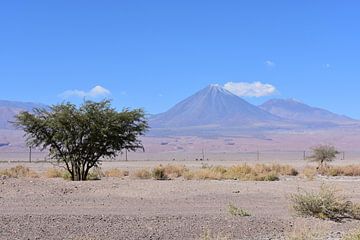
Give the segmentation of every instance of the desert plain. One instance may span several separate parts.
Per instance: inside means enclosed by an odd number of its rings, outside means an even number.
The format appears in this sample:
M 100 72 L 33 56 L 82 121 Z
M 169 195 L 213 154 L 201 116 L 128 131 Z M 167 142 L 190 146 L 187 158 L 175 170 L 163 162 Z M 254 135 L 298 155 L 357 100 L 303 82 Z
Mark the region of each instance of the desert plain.
M 39 178 L 9 178 L 3 177 L 0 181 L 0 239 L 169 239 L 245 239 L 249 240 L 276 239 L 289 239 L 298 232 L 313 232 L 322 236 L 318 239 L 340 239 L 348 233 L 360 228 L 360 220 L 347 220 L 340 222 L 300 217 L 292 210 L 289 196 L 300 191 L 317 191 L 324 184 L 334 187 L 353 202 L 360 202 L 360 177 L 328 177 L 316 176 L 312 179 L 308 179 L 303 176 L 282 176 L 279 181 L 202 180 L 188 180 L 181 177 L 169 180 L 139 179 L 131 176 L 119 177 L 104 177 L 98 181 L 73 182 L 58 178 L 48 178 L 43 175 L 54 164 L 43 162 L 39 163 L 20 163 L 38 173 Z M 101 167 L 103 171 L 115 168 L 125 170 L 131 173 L 142 168 L 153 168 L 159 165 L 180 164 L 194 170 L 203 168 L 204 164 L 212 166 L 230 166 L 240 164 L 247 161 L 222 161 L 127 161 L 103 162 Z M 283 161 L 276 163 L 293 165 L 299 172 L 309 165 L 314 166 L 314 164 L 299 160 L 295 161 Z M 235 216 L 229 213 L 229 204 L 246 211 L 251 216 Z M 15 167 L 18 162 L 1 162 L 0 169 Z M 337 165 L 357 164 L 352 160 L 337 160 L 332 164 Z M 271 164 L 271 161 L 252 161 L 249 165 L 259 163 Z

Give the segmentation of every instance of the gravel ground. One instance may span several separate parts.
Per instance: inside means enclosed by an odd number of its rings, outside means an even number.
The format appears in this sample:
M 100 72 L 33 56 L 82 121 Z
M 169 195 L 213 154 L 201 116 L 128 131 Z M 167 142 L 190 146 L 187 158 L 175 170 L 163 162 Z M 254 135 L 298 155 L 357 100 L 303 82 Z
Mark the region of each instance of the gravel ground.
M 308 181 L 296 177 L 283 179 L 277 182 L 206 181 L 188 181 L 180 179 L 165 181 L 110 178 L 104 178 L 100 181 L 72 182 L 59 179 L 0 179 L 0 239 L 188 239 L 205 239 L 205 233 L 214 237 L 209 239 L 243 239 L 250 240 L 273 239 L 283 239 L 296 227 L 305 224 L 312 226 L 313 230 L 324 230 L 327 234 L 327 239 L 340 239 L 342 234 L 360 226 L 359 221 L 350 221 L 339 223 L 314 219 L 298 219 L 291 211 L 288 198 L 289 194 L 297 192 L 299 188 L 308 190 L 317 188 L 324 182 L 343 190 L 343 193 L 355 202 L 360 202 L 360 185 L 357 179 L 346 178 L 336 179 L 331 178 Z M 230 215 L 227 209 L 229 203 L 246 210 L 252 215 L 248 217 L 235 217 Z

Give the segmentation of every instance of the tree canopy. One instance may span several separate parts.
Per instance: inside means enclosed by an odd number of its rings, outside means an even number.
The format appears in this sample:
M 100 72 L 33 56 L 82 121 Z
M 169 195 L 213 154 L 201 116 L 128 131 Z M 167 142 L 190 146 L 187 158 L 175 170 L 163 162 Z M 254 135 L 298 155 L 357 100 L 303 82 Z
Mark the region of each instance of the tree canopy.
M 339 153 L 339 152 L 334 146 L 328 145 L 318 145 L 320 146 L 313 147 L 312 150 L 313 151 L 312 155 L 307 158 L 311 161 L 318 162 L 319 164 L 318 168 L 322 167 L 322 166 L 328 162 L 334 161 Z
M 144 150 L 143 146 L 139 137 L 145 133 L 148 128 L 147 122 L 143 109 L 137 109 L 133 110 L 125 109 L 120 112 L 111 107 L 111 102 L 107 100 L 99 102 L 86 101 L 79 107 L 70 103 L 65 103 L 51 106 L 50 109 L 40 108 L 34 109 L 34 113 L 24 112 L 20 113 L 16 117 L 15 125 L 24 130 L 28 146 L 39 147 L 43 149 L 49 149 L 49 156 L 57 161 L 64 162 L 67 169 L 70 173 L 73 180 L 86 180 L 90 169 L 99 165 L 102 158 L 115 158 L 122 150 L 136 151 L 138 148 Z

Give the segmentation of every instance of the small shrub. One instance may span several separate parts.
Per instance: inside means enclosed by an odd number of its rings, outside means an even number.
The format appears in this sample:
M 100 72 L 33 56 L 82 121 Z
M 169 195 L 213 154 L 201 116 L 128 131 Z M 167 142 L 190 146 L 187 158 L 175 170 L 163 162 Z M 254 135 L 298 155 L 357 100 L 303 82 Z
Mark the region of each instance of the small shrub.
M 167 164 L 169 165 L 164 166 L 165 175 L 166 175 L 170 178 L 177 178 L 183 176 L 186 172 L 190 171 L 183 165 L 173 165 Z
M 100 167 L 96 167 L 94 168 L 90 171 L 88 175 L 87 180 L 99 180 L 103 177 L 105 176 Z
M 310 216 L 322 219 L 329 219 L 335 221 L 340 221 L 346 218 L 358 218 L 357 205 L 354 205 L 351 201 L 347 201 L 343 196 L 337 195 L 337 192 L 332 188 L 322 185 L 319 192 L 307 192 L 299 193 L 291 195 L 290 199 L 293 205 L 292 206 L 295 211 L 298 215 L 306 217 Z
M 262 181 L 279 181 L 280 179 L 276 173 L 270 173 L 264 176 L 264 180 Z
M 224 179 L 223 174 L 220 172 L 219 172 L 212 168 L 204 168 L 197 170 L 188 172 L 184 174 L 184 178 L 188 180 L 219 180 Z
M 150 179 L 151 177 L 151 172 L 147 169 L 139 169 L 141 170 L 136 170 L 133 174 L 133 175 L 135 178 L 144 179 Z
M 46 178 L 59 178 L 63 177 L 65 170 L 61 170 L 56 168 L 48 168 L 44 174 Z
M 165 180 L 169 179 L 167 174 L 166 173 L 165 168 L 161 165 L 160 165 L 156 167 L 152 170 L 152 177 L 157 180 Z
M 9 169 L 0 170 L 0 176 L 5 176 L 11 178 L 21 178 L 25 177 L 34 178 L 38 178 L 39 176 L 36 172 L 31 170 L 28 168 L 21 165 L 18 165 L 14 167 Z
M 317 173 L 317 169 L 314 167 L 305 167 L 302 173 L 306 178 L 310 180 L 314 180 L 315 176 L 316 178 Z
M 130 175 L 128 171 L 124 171 L 117 168 L 113 168 L 111 169 L 110 169 L 106 171 L 105 171 L 104 175 L 107 177 L 121 178 L 122 177 Z
M 65 180 L 70 180 L 68 181 L 72 180 L 72 176 L 71 176 L 70 172 L 66 171 L 64 171 L 62 175 L 62 178 Z
M 318 170 L 319 174 L 327 176 L 360 176 L 360 165 L 349 165 L 345 166 L 327 166 L 323 167 Z
M 228 211 L 230 215 L 235 216 L 244 217 L 248 216 L 251 216 L 247 211 L 241 208 L 236 207 L 236 206 L 231 203 L 229 203 L 228 207 Z

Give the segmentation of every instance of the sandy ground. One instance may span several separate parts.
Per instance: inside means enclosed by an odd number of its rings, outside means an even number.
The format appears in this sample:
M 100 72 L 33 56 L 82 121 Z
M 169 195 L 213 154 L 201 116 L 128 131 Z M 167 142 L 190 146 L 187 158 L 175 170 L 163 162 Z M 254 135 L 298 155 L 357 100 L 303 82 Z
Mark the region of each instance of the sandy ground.
M 295 177 L 284 178 L 277 182 L 212 181 L 201 181 L 177 179 L 168 181 L 139 180 L 126 178 L 104 178 L 100 181 L 72 182 L 59 179 L 0 179 L 0 239 L 206 239 L 203 234 L 208 233 L 216 239 L 242 239 L 253 240 L 270 239 L 286 239 L 287 234 L 303 224 L 308 224 L 315 230 L 326 231 L 326 239 L 340 239 L 341 235 L 355 228 L 360 228 L 360 221 L 350 221 L 339 223 L 314 219 L 302 219 L 295 216 L 290 207 L 288 196 L 299 189 L 314 190 L 324 183 L 334 186 L 355 202 L 360 202 L 360 178 L 326 178 L 310 181 Z M 119 167 L 130 170 L 144 166 L 150 167 L 159 164 L 159 162 L 142 162 L 131 162 L 104 163 L 103 168 Z M 249 217 L 235 217 L 230 215 L 227 209 L 229 203 L 247 210 L 252 215 Z M 49 164 L 28 164 L 33 169 L 40 172 L 51 166 Z M 191 168 L 201 167 L 201 163 L 189 163 Z M 6 168 L 13 165 L 2 163 L 0 168 Z M 216 162 L 212 165 L 221 164 Z

